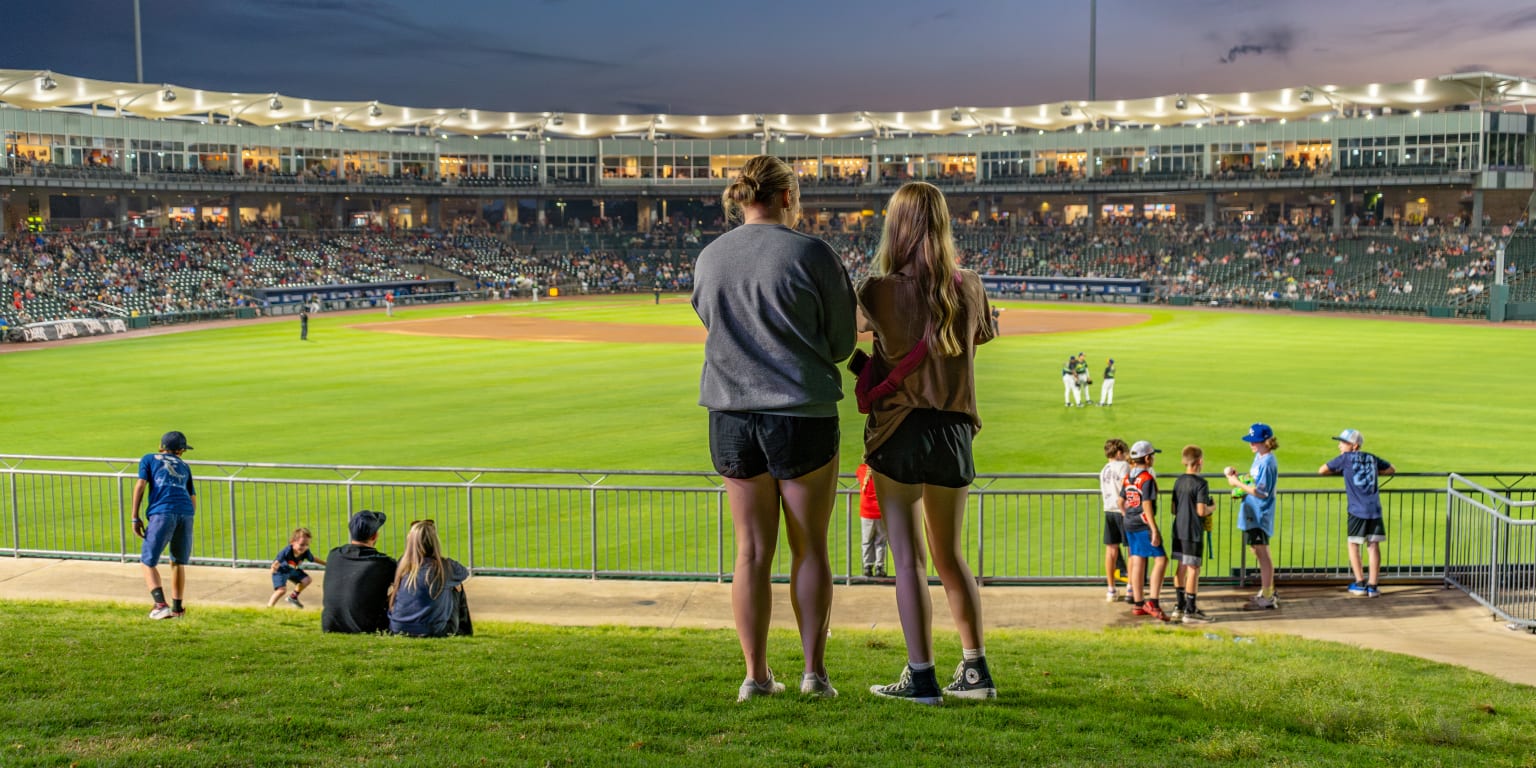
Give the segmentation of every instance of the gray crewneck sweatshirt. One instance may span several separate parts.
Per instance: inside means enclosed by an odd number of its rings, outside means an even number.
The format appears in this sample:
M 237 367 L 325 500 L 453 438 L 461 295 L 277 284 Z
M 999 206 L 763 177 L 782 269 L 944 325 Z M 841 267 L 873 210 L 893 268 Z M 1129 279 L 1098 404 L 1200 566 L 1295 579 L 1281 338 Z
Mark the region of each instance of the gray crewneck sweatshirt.
M 738 226 L 703 249 L 696 265 L 692 303 L 707 331 L 699 404 L 712 410 L 749 411 L 804 416 L 835 416 L 842 396 L 842 379 L 837 363 L 850 355 L 856 342 L 855 297 L 848 275 L 835 251 L 821 240 L 776 224 L 754 224 Z

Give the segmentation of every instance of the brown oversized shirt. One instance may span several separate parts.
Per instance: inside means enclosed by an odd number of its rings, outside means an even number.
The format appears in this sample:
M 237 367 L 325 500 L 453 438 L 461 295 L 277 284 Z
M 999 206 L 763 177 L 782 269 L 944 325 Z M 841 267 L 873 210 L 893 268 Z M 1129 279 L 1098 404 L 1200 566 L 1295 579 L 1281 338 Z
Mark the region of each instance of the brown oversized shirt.
M 981 427 L 975 396 L 973 360 L 976 346 L 995 338 L 987 298 L 978 274 L 969 270 L 958 270 L 961 277 L 959 314 L 956 321 L 964 352 L 951 358 L 943 355 L 931 341 L 925 360 L 905 379 L 895 393 L 873 404 L 865 426 L 865 455 L 883 444 L 913 409 L 932 409 L 967 414 L 977 432 Z M 922 337 L 929 324 L 927 304 L 914 277 L 901 273 L 866 278 L 857 288 L 857 298 L 868 328 L 874 331 L 872 363 L 878 381 L 894 368 Z

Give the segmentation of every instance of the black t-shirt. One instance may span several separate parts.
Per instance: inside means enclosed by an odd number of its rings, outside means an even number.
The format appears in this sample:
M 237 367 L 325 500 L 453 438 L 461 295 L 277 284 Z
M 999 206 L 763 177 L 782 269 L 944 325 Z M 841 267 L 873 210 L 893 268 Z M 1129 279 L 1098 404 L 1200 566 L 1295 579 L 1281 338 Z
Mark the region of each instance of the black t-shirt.
M 353 633 L 385 632 L 388 628 L 388 591 L 396 572 L 396 560 L 371 547 L 350 544 L 332 549 L 328 555 L 323 590 L 322 630 L 326 632 Z
M 1203 539 L 1204 531 L 1203 524 L 1197 512 L 1197 504 L 1213 505 L 1208 482 L 1204 477 L 1186 473 L 1178 476 L 1173 489 L 1173 502 L 1175 510 L 1174 534 L 1178 541 L 1198 542 Z

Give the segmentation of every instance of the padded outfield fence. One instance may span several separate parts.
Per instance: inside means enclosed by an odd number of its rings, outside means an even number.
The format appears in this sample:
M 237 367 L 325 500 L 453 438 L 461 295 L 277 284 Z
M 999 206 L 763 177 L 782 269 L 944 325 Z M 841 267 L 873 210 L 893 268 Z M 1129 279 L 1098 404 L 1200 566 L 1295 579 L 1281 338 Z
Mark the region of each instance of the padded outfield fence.
M 1511 498 L 1505 491 L 1491 489 L 1462 475 L 1452 474 L 1447 479 L 1445 584 L 1461 589 L 1501 619 L 1529 629 L 1536 629 L 1536 500 Z
M 388 513 L 380 548 L 397 552 L 411 520 L 435 518 L 447 552 L 480 574 L 729 581 L 734 549 L 727 499 L 719 478 L 711 473 L 257 464 L 193 461 L 199 504 L 193 552 L 195 564 L 265 568 L 296 526 L 311 528 L 318 552 L 346 542 L 348 516 L 362 508 Z M 1475 474 L 1499 490 L 1456 491 L 1459 475 L 1405 473 L 1386 479 L 1381 493 L 1390 535 L 1383 547 L 1385 580 L 1449 580 L 1513 618 L 1531 619 L 1534 522 L 1513 520 L 1507 511 L 1536 506 L 1536 491 L 1518 488 L 1526 474 Z M 1102 579 L 1102 514 L 1096 474 L 1004 474 L 979 477 L 971 492 L 966 544 L 976 575 L 984 583 L 1095 583 Z M 0 455 L 0 554 L 134 561 L 140 551 L 128 514 L 138 461 L 130 459 Z M 1282 580 L 1347 580 L 1346 501 L 1338 479 L 1281 475 L 1277 531 L 1271 550 Z M 1218 523 L 1207 545 L 1204 577 L 1221 584 L 1251 582 L 1257 575 L 1235 527 L 1236 505 L 1219 476 L 1211 475 Z M 859 581 L 861 541 L 857 487 L 845 476 L 830 531 L 834 572 L 840 582 Z M 774 571 L 782 579 L 788 571 L 789 553 L 782 534 Z M 1171 528 L 1171 507 L 1159 514 L 1166 532 Z M 1524 594 L 1517 606 L 1493 601 Z

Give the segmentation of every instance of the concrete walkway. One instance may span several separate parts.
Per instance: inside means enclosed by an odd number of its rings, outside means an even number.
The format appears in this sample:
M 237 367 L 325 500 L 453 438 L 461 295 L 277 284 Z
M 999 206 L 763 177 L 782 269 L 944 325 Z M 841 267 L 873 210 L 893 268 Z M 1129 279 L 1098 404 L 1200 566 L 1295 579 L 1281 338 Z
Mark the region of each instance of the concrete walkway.
M 1202 594 L 1202 608 L 1217 621 L 1188 631 L 1215 631 L 1230 634 L 1288 634 L 1410 655 L 1470 668 L 1518 683 L 1536 686 L 1536 634 L 1505 629 L 1489 612 L 1458 591 L 1431 586 L 1386 587 L 1380 599 L 1351 598 L 1340 586 L 1283 588 L 1281 610 L 1251 614 L 1238 609 L 1251 592 L 1218 587 Z M 686 582 L 478 577 L 466 586 L 476 620 L 575 626 L 612 625 L 733 629 L 729 584 Z M 149 609 L 139 564 L 30 558 L 0 558 L 0 600 L 94 600 L 122 602 Z M 1093 629 L 1149 623 L 1149 619 L 1133 617 L 1124 603 L 1106 604 L 1102 587 L 985 587 L 981 592 L 988 629 Z M 253 608 L 264 606 L 272 591 L 265 570 L 203 566 L 188 570 L 188 603 Z M 899 630 L 893 591 L 886 583 L 836 586 L 832 629 L 875 628 Z M 794 629 L 787 585 L 775 586 L 774 627 Z M 942 590 L 933 589 L 936 630 L 953 631 Z M 318 617 L 324 573 L 317 571 L 305 603 Z M 294 610 L 282 604 L 274 610 Z

